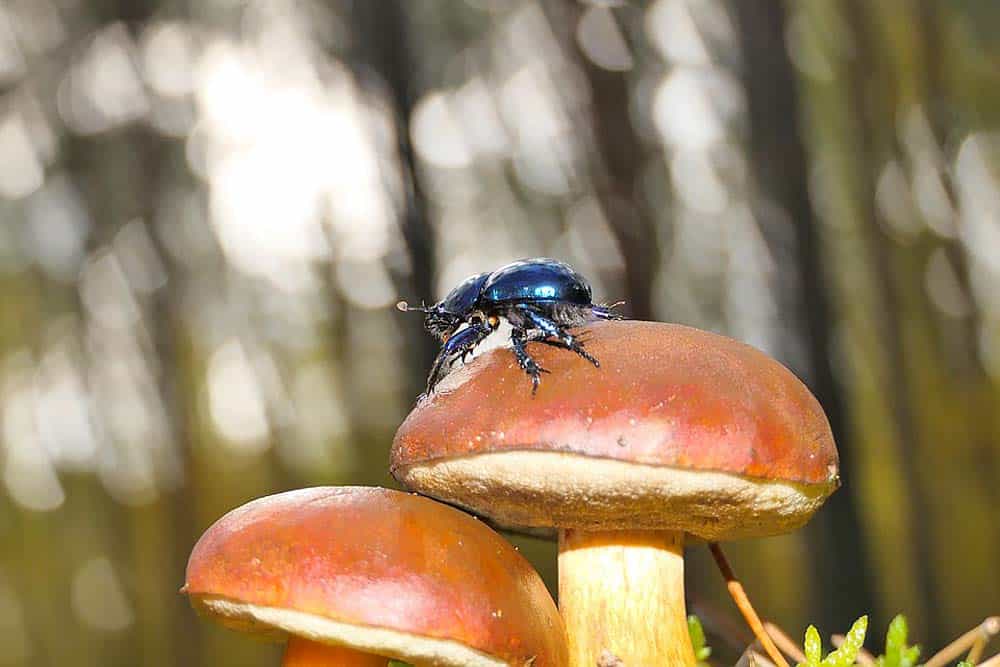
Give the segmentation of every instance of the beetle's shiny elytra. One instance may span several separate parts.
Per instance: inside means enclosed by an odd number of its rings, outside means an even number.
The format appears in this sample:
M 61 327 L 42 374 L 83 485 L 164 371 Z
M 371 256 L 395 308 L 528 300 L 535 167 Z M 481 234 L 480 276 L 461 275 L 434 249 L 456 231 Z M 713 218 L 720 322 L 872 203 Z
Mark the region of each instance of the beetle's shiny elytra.
M 464 280 L 441 301 L 430 307 L 413 307 L 401 301 L 397 306 L 402 311 L 416 311 L 425 313 L 425 328 L 442 341 L 443 345 L 430 371 L 427 384 L 427 393 L 431 393 L 445 371 L 455 360 L 466 357 L 480 343 L 499 326 L 501 316 L 511 324 L 511 346 L 519 364 L 531 378 L 533 394 L 537 389 L 543 369 L 527 353 L 526 342 L 538 342 L 572 351 L 599 367 L 599 361 L 584 350 L 582 342 L 568 332 L 570 328 L 595 320 L 621 318 L 612 311 L 613 306 L 595 305 L 592 301 L 592 290 L 586 279 L 565 263 L 550 258 L 536 258 L 516 261 L 491 272 L 478 273 Z

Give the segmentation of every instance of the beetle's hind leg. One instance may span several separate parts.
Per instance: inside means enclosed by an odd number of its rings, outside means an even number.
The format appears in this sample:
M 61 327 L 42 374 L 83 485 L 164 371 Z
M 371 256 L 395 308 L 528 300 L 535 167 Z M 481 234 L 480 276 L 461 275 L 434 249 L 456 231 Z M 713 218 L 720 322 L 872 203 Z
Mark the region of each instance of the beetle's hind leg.
M 528 342 L 536 342 L 557 348 L 574 352 L 584 358 L 596 367 L 600 367 L 600 362 L 583 348 L 580 341 L 578 339 L 575 345 L 567 344 L 563 340 L 550 338 L 545 335 L 538 333 L 537 335 L 529 336 Z
M 532 337 L 532 340 L 563 349 L 571 350 L 591 363 L 596 367 L 600 367 L 599 361 L 584 349 L 581 341 L 567 330 L 567 326 L 556 322 L 529 307 L 523 307 L 522 311 L 527 319 L 531 323 L 533 328 L 538 330 L 541 335 Z

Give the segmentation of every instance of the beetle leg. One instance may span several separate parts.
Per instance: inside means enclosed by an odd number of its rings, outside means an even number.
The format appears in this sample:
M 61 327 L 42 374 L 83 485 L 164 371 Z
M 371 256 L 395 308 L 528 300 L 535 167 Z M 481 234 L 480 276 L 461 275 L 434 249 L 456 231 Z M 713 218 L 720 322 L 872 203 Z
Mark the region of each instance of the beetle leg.
M 467 347 L 461 354 L 462 363 L 466 362 L 468 357 L 473 353 L 474 349 L 482 340 L 499 327 L 499 318 L 495 316 L 485 317 L 473 322 L 470 326 L 485 332 L 476 341 L 473 345 Z
M 511 340 L 514 353 L 521 368 L 531 377 L 532 383 L 532 394 L 536 394 L 540 379 L 540 374 L 550 372 L 537 364 L 526 351 L 526 344 L 528 337 L 527 332 L 519 328 L 515 328 L 511 334 Z
M 575 346 L 567 343 L 560 339 L 554 339 L 543 336 L 540 331 L 538 335 L 529 336 L 528 342 L 535 342 L 557 348 L 574 352 L 588 360 L 596 367 L 600 367 L 600 362 L 586 351 L 582 346 L 581 342 L 577 337 Z
M 524 313 L 534 327 L 544 334 L 536 339 L 538 342 L 573 351 L 597 367 L 601 366 L 599 361 L 594 357 L 584 350 L 580 341 L 562 326 L 529 308 L 525 308 Z
M 448 338 L 447 342 L 442 347 L 435 359 L 428 377 L 426 394 L 432 393 L 436 384 L 440 381 L 442 372 L 446 365 L 449 365 L 459 358 L 463 359 L 469 353 L 491 333 L 492 329 L 483 324 L 473 324 Z
M 574 341 L 568 343 L 561 339 L 543 338 L 534 339 L 533 342 L 537 342 L 554 347 L 567 350 L 574 352 L 588 361 L 596 367 L 600 368 L 600 363 L 598 359 L 586 351 L 579 340 L 568 334 L 565 334 Z

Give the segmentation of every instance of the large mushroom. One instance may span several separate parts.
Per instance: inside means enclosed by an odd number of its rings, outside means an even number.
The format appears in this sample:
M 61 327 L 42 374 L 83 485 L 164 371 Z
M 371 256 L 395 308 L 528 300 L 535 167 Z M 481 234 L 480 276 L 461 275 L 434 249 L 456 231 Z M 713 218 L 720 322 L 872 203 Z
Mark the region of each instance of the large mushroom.
M 514 548 L 481 522 L 457 510 L 413 494 L 370 487 L 318 487 L 260 498 L 228 513 L 205 532 L 190 555 L 184 589 L 195 609 L 231 627 L 265 636 L 290 637 L 283 664 L 298 667 L 326 665 L 385 666 L 389 657 L 416 665 L 469 666 L 564 666 L 567 660 L 564 630 L 557 610 L 538 574 Z
M 679 325 L 630 321 L 592 324 L 582 331 L 588 351 L 601 361 L 600 369 L 565 351 L 537 344 L 529 352 L 548 370 L 536 395 L 508 349 L 491 350 L 445 378 L 435 393 L 420 402 L 397 431 L 392 452 L 392 473 L 409 488 L 470 510 L 503 527 L 559 533 L 559 603 L 567 628 L 571 665 L 580 666 L 620 660 L 626 665 L 693 665 L 695 661 L 687 631 L 683 583 L 683 550 L 685 535 L 715 541 L 775 535 L 801 527 L 838 485 L 838 459 L 828 422 L 818 402 L 791 372 L 758 350 L 731 339 Z

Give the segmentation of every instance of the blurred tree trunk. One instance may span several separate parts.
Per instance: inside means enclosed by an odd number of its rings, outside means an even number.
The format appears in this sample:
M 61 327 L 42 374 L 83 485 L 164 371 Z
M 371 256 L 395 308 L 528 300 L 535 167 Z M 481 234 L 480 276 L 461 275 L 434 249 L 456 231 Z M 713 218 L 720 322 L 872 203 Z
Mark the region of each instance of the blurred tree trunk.
M 988 467 L 972 463 L 994 447 L 996 423 L 984 416 L 995 407 L 995 390 L 975 358 L 977 320 L 974 314 L 962 314 L 962 299 L 970 300 L 966 251 L 947 229 L 958 224 L 950 185 L 948 145 L 940 133 L 947 104 L 948 56 L 957 50 L 945 44 L 944 7 L 895 2 L 878 5 L 848 0 L 835 4 L 808 3 L 799 10 L 798 39 L 806 38 L 830 73 L 805 77 L 812 130 L 814 172 L 827 224 L 824 236 L 837 267 L 838 302 L 844 319 L 843 350 L 850 361 L 851 421 L 856 442 L 853 482 L 865 498 L 868 511 L 861 521 L 868 535 L 883 614 L 905 611 L 912 617 L 913 634 L 936 646 L 989 611 L 999 586 L 993 565 L 998 537 L 992 515 L 996 494 Z M 954 277 L 952 304 L 933 301 L 934 262 L 944 262 Z M 945 194 L 936 212 L 926 207 L 937 178 Z M 832 25 L 839 26 L 840 40 L 819 36 Z
M 798 83 L 785 46 L 786 18 L 784 3 L 779 0 L 745 3 L 738 0 L 731 3 L 738 21 L 743 57 L 743 77 L 748 103 L 750 156 L 755 184 L 754 213 L 777 261 L 777 303 L 784 331 L 798 339 L 798 348 L 806 350 L 802 368 L 796 368 L 824 407 L 839 448 L 843 471 L 854 469 L 853 442 L 848 436 L 841 389 L 831 366 L 832 339 L 837 326 L 830 304 L 828 257 L 822 250 L 808 191 L 809 169 L 801 137 Z M 807 529 L 812 546 L 813 608 L 819 613 L 809 621 L 831 628 L 847 628 L 859 610 L 874 608 L 868 566 L 858 552 L 864 553 L 855 487 L 849 486 L 833 496 Z
M 398 161 L 402 179 L 402 199 L 398 213 L 400 230 L 405 244 L 409 266 L 408 274 L 395 270 L 394 277 L 401 296 L 413 303 L 435 301 L 436 245 L 434 228 L 430 223 L 427 197 L 422 183 L 418 161 L 410 136 L 410 120 L 422 90 L 418 66 L 415 61 L 420 56 L 414 46 L 406 3 L 396 2 L 379 3 L 355 2 L 351 11 L 356 48 L 352 56 L 356 74 L 361 85 L 376 93 L 386 92 L 395 112 L 396 156 L 381 156 L 385 159 L 393 157 Z M 422 330 L 422 318 L 412 315 L 400 319 L 407 345 L 415 353 L 404 356 L 408 359 L 410 386 L 407 395 L 416 396 L 424 390 L 426 375 L 437 353 L 435 341 Z
M 930 598 L 939 604 L 929 638 L 943 641 L 982 615 L 996 613 L 990 601 L 1000 598 L 1000 579 L 994 566 L 1000 549 L 1000 527 L 994 519 L 997 494 L 995 471 L 997 432 L 995 422 L 985 417 L 995 411 L 997 389 L 985 372 L 978 356 L 980 321 L 970 287 L 969 237 L 964 238 L 951 179 L 957 172 L 950 163 L 957 151 L 944 130 L 946 118 L 969 109 L 987 109 L 987 97 L 966 103 L 966 110 L 956 105 L 948 85 L 965 69 L 951 55 L 960 52 L 958 45 L 945 43 L 956 34 L 948 29 L 949 6 L 906 3 L 893 15 L 866 8 L 869 22 L 877 29 L 872 43 L 886 48 L 892 70 L 883 93 L 888 109 L 883 117 L 898 120 L 892 152 L 910 175 L 918 237 L 905 244 L 885 232 L 891 225 L 879 208 L 881 239 L 888 249 L 894 287 L 900 296 L 899 316 L 904 324 L 903 354 L 918 437 L 912 447 L 927 512 L 923 530 L 927 534 L 933 578 L 929 580 Z M 949 296 L 943 297 L 939 291 L 943 281 L 951 282 Z M 942 482 L 951 490 L 944 500 L 938 495 Z M 955 553 L 963 553 L 961 567 L 956 567 Z
M 660 235 L 656 228 L 661 224 L 644 197 L 641 178 L 649 152 L 635 131 L 629 101 L 632 97 L 632 80 L 628 71 L 610 71 L 594 63 L 581 48 L 576 35 L 576 27 L 588 5 L 575 0 L 541 3 L 552 29 L 569 60 L 582 71 L 591 91 L 590 127 L 577 129 L 582 137 L 592 137 L 591 179 L 595 192 L 624 259 L 626 302 L 624 309 L 633 319 L 653 320 L 653 286 L 661 267 Z M 612 14 L 624 36 L 641 34 L 642 11 L 638 8 L 625 6 Z
M 80 606 L 91 600 L 82 595 L 74 596 L 83 567 L 96 556 L 118 556 L 114 539 L 123 521 L 119 512 L 106 510 L 107 497 L 97 479 L 90 474 L 62 474 L 57 482 L 65 500 L 57 507 L 42 509 L 23 506 L 23 499 L 5 497 L 0 506 L 1 525 L 6 538 L 0 556 L 1 576 L 9 576 L 11 587 L 21 603 L 27 643 L 27 663 L 46 665 L 75 664 L 86 667 L 108 664 L 131 655 L 132 642 L 121 634 L 109 633 L 103 636 L 93 630 L 86 615 L 95 611 Z M 0 281 L 4 317 L 0 322 L 0 358 L 6 362 L 4 380 L 11 383 L 14 375 L 19 386 L 7 386 L 2 389 L 30 391 L 36 362 L 44 351 L 51 317 L 62 312 L 74 298 L 72 289 L 50 283 L 40 271 L 29 268 Z M 3 434 L 15 434 L 16 441 L 4 441 L 6 447 L 44 447 L 36 429 L 26 430 L 23 420 L 18 433 L 12 427 Z M 31 419 L 32 415 L 8 413 L 5 409 L 0 416 L 18 420 Z M 24 354 L 25 368 L 15 366 L 16 354 Z M 6 475 L 18 474 L 7 468 Z
M 177 592 L 183 581 L 187 555 L 197 535 L 190 483 L 195 474 L 188 431 L 195 387 L 181 385 L 186 377 L 180 352 L 185 336 L 178 307 L 183 280 L 152 227 L 166 186 L 187 174 L 183 145 L 160 135 L 143 122 L 110 133 L 94 136 L 72 136 L 64 143 L 64 163 L 82 193 L 95 226 L 88 244 L 90 252 L 107 250 L 122 227 L 134 219 L 147 230 L 166 274 L 166 283 L 143 304 L 152 347 L 145 362 L 158 384 L 156 388 L 166 419 L 166 445 L 176 453 L 180 464 L 181 487 L 172 489 L 161 487 L 152 503 L 128 508 L 113 506 L 114 500 L 103 496 L 108 513 L 124 522 L 115 532 L 125 538 L 113 551 L 126 563 L 127 591 L 136 604 L 134 653 L 127 661 L 148 665 L 197 664 L 201 646 L 197 623 L 186 602 Z M 90 13 L 103 27 L 120 20 L 136 41 L 142 30 L 165 3 L 108 1 L 94 5 Z
M 841 53 L 828 56 L 837 69 L 828 81 L 809 81 L 814 166 L 826 180 L 817 196 L 825 199 L 831 260 L 837 264 L 838 301 L 843 320 L 842 351 L 850 362 L 852 440 L 857 443 L 856 461 L 843 473 L 865 499 L 868 513 L 862 521 L 871 546 L 883 615 L 903 610 L 910 615 L 916 636 L 923 636 L 929 615 L 936 612 L 925 582 L 934 575 L 929 562 L 930 540 L 922 525 L 926 509 L 911 452 L 907 452 L 917 438 L 905 375 L 897 297 L 892 287 L 883 239 L 878 235 L 874 185 L 878 175 L 875 141 L 885 136 L 885 128 L 873 129 L 871 105 L 887 82 L 867 33 L 867 19 L 852 11 L 849 0 L 841 6 L 853 45 L 852 58 L 841 60 Z M 819 23 L 820 9 L 812 19 Z
M 119 547 L 119 554 L 128 565 L 130 588 L 137 605 L 136 661 L 149 665 L 169 665 L 176 661 L 193 664 L 198 653 L 198 635 L 184 601 L 176 592 L 182 582 L 187 552 L 193 540 L 194 524 L 192 512 L 184 489 L 160 494 L 150 504 L 129 508 L 126 512 L 111 511 L 125 522 L 117 531 L 131 539 Z M 160 195 L 158 180 L 169 160 L 170 147 L 149 129 L 136 127 L 122 131 L 114 137 L 76 137 L 65 144 L 66 165 L 80 186 L 95 226 L 89 247 L 93 251 L 105 250 L 123 225 L 133 219 L 146 226 L 155 216 L 155 203 Z M 144 361 L 157 379 L 170 429 L 182 429 L 169 433 L 175 438 L 168 446 L 177 448 L 184 476 L 191 474 L 183 428 L 186 422 L 183 393 L 175 386 L 177 362 L 174 352 L 179 326 L 168 312 L 170 300 L 175 296 L 172 283 L 153 298 L 151 335 L 154 355 Z M 121 191 L 123 182 L 128 183 L 127 193 Z M 129 178 L 122 180 L 122 173 L 130 174 Z M 105 497 L 106 504 L 115 502 Z

